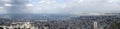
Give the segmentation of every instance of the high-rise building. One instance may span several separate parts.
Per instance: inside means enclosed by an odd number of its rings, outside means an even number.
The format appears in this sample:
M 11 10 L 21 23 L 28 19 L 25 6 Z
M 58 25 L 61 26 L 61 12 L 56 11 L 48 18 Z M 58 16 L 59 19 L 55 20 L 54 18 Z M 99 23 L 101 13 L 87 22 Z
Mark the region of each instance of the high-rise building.
M 94 29 L 98 29 L 98 26 L 96 25 L 98 25 L 96 20 L 95 22 L 94 20 Z

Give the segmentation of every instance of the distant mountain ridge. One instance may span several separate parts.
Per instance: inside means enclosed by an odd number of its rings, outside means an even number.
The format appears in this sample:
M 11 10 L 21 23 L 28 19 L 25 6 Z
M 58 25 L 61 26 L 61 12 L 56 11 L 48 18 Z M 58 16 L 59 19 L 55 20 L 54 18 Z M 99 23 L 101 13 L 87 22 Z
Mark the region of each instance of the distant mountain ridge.
M 13 15 L 9 14 L 2 14 L 1 16 L 0 14 L 0 18 L 4 18 L 17 19 L 59 19 L 64 18 L 68 18 L 72 16 L 75 16 L 73 15 L 61 14 L 11 14 Z
M 85 18 L 86 16 L 86 18 L 90 16 L 102 16 L 106 15 L 104 16 L 111 15 L 120 15 L 120 13 L 104 13 L 104 15 L 86 15 L 88 14 L 84 15 L 78 15 L 66 14 L 0 14 L 0 18 L 4 18 L 13 19 L 29 19 L 27 20 L 31 19 L 36 20 L 34 19 L 39 19 L 46 20 L 44 19 L 49 20 L 54 20 L 65 19 L 69 19 L 75 17 L 83 16 Z

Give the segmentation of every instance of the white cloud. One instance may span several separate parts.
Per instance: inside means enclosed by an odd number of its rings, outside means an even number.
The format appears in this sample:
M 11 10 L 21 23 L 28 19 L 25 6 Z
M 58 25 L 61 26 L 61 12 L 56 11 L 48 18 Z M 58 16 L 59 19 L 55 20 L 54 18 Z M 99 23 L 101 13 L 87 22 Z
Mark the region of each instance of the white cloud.
M 11 0 L 3 0 L 1 1 L 7 2 L 11 2 Z
M 12 4 L 6 4 L 8 3 L 4 4 L 4 6 L 12 6 Z
M 27 7 L 32 7 L 34 5 L 32 4 L 26 4 Z
M 7 13 L 7 10 L 4 9 L 4 7 L 0 7 L 0 14 L 3 14 Z
M 118 11 L 120 6 L 118 3 L 119 3 L 119 0 L 67 0 L 63 1 L 65 0 L 57 2 L 56 0 L 42 0 L 37 3 L 39 4 L 35 3 L 37 4 L 33 7 L 38 9 L 36 9 L 32 12 L 41 13 L 73 13 L 77 14 L 78 13 L 79 14 L 80 12 L 84 12 L 82 13 L 87 12 L 107 12 L 114 11 Z M 115 2 L 113 3 L 107 3 L 110 1 Z M 34 5 L 34 4 L 33 3 L 33 5 Z M 42 8 L 42 9 L 41 10 L 41 8 Z
M 108 0 L 109 3 L 113 3 L 120 2 L 120 0 Z
M 77 3 L 81 3 L 85 1 L 83 0 L 77 0 L 79 2 Z
M 42 0 L 37 3 L 44 3 L 46 1 Z
M 0 7 L 0 9 L 3 9 L 5 7 Z

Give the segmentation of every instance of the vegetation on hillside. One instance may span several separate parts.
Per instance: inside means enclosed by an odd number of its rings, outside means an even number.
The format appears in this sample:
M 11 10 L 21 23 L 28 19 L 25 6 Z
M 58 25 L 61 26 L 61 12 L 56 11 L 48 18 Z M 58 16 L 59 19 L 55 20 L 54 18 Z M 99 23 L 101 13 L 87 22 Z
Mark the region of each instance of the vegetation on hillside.
M 120 29 L 120 21 L 116 21 L 112 23 L 111 24 L 107 29 Z

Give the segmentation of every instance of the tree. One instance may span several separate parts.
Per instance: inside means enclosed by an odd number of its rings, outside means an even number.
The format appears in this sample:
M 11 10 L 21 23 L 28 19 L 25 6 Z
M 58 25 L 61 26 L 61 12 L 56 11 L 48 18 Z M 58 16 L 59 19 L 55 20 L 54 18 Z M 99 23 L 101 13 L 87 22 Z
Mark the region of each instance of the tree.
M 0 29 L 5 29 L 1 27 L 0 27 Z
M 120 29 L 120 22 L 115 22 L 111 23 L 111 25 L 107 28 L 110 29 Z

